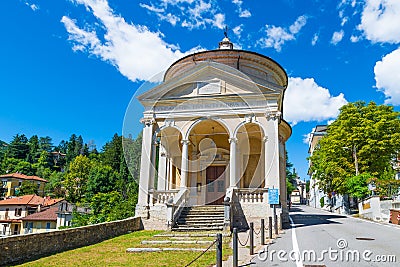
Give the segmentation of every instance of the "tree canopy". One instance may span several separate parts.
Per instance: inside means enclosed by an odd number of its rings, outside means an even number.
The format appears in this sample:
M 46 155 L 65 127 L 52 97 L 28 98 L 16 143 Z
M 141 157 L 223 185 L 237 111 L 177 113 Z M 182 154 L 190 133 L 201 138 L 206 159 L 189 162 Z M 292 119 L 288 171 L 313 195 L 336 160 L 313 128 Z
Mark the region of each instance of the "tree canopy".
M 373 101 L 368 104 L 362 102 L 348 103 L 340 109 L 340 113 L 338 117 L 333 123 L 328 126 L 327 133 L 319 142 L 310 159 L 312 163 L 312 169 L 314 176 L 318 181 L 320 188 L 326 192 L 349 193 L 361 196 L 365 194 L 365 188 L 368 182 L 373 178 L 377 181 L 389 179 L 387 173 L 393 170 L 392 165 L 392 161 L 398 154 L 400 150 L 400 125 L 399 112 L 394 111 L 393 107 L 385 105 L 376 105 Z M 362 185 L 356 193 L 354 190 L 354 184 L 362 181 Z M 358 175 L 362 175 L 362 177 L 352 178 Z

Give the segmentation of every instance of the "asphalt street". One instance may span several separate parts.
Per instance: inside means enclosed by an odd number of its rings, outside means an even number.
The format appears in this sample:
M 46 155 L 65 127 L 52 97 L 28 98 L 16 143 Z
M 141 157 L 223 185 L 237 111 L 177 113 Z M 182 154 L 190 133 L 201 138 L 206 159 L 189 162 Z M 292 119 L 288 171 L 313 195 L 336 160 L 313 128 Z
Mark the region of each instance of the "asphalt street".
M 272 244 L 263 248 L 253 259 L 249 266 L 329 266 L 400 266 L 400 227 L 388 224 L 382 224 L 342 215 L 337 214 L 301 205 L 293 206 L 290 212 L 291 223 L 290 228 L 285 230 Z

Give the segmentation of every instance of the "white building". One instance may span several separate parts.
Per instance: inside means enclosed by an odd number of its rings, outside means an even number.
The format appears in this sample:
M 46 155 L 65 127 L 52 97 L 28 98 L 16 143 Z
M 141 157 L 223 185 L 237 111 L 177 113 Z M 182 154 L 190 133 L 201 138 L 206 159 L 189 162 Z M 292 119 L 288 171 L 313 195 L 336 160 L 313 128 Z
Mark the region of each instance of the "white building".
M 270 58 L 254 52 L 234 49 L 228 38 L 224 38 L 217 50 L 199 52 L 186 56 L 172 64 L 166 72 L 162 83 L 137 97 L 145 109 L 141 122 L 144 126 L 142 147 L 139 196 L 135 215 L 172 226 L 176 220 L 182 207 L 187 206 L 222 205 L 224 198 L 230 202 L 231 211 L 235 213 L 233 206 L 240 208 L 247 218 L 265 218 L 272 215 L 272 209 L 268 202 L 268 188 L 279 189 L 279 202 L 278 213 L 282 213 L 283 220 L 287 220 L 285 158 L 285 143 L 291 134 L 291 127 L 282 118 L 284 94 L 288 81 L 286 72 L 279 64 Z

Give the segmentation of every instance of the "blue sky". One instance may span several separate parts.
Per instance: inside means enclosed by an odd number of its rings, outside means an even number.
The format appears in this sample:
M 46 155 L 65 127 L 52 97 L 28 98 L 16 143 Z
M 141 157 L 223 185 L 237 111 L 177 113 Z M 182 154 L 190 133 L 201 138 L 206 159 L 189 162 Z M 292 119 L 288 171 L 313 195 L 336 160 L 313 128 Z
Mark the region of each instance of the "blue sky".
M 0 139 L 9 142 L 16 133 L 23 133 L 27 135 L 51 136 L 55 144 L 74 133 L 83 136 L 86 142 L 93 139 L 99 148 L 116 132 L 121 134 L 125 111 L 132 97 L 143 82 L 163 70 L 180 57 L 199 49 L 215 49 L 222 38 L 224 26 L 228 25 L 230 38 L 238 49 L 251 50 L 273 58 L 285 68 L 289 77 L 289 86 L 285 94 L 284 117 L 293 127 L 293 134 L 287 144 L 289 156 L 302 178 L 306 178 L 308 145 L 305 140 L 316 124 L 324 124 L 335 119 L 342 104 L 359 100 L 390 104 L 400 109 L 400 0 L 345 0 L 341 1 L 319 0 L 246 1 L 234 0 L 163 0 L 159 1 L 107 0 L 10 0 L 0 2 L 1 37 L 0 48 L 1 57 L 0 86 Z M 137 120 L 136 134 L 140 131 L 141 126 Z

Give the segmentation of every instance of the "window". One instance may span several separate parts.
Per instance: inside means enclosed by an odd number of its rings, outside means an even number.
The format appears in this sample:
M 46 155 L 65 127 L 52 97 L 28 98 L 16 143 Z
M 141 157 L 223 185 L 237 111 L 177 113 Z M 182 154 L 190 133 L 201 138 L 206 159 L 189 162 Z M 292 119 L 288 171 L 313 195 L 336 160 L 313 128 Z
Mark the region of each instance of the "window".
M 18 216 L 18 209 L 16 208 L 15 207 L 14 216 Z
M 51 224 L 52 223 L 48 222 L 46 224 L 46 231 L 49 231 L 51 226 Z

